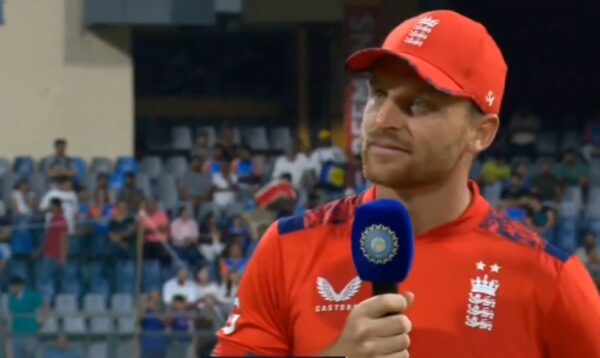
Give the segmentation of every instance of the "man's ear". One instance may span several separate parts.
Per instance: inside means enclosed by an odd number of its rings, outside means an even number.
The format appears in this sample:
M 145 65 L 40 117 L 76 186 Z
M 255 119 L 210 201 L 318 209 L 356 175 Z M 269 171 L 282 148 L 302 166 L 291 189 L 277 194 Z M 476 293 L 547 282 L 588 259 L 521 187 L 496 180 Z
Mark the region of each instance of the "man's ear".
M 498 131 L 500 123 L 498 116 L 494 114 L 477 114 L 471 121 L 472 133 L 468 148 L 472 153 L 480 153 L 490 147 L 494 140 Z

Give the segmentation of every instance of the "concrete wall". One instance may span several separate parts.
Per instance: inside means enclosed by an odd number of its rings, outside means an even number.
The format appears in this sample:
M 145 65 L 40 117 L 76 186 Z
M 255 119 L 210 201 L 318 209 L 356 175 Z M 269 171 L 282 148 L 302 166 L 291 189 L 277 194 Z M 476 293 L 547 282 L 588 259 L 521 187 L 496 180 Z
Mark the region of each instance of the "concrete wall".
M 97 155 L 115 156 L 133 154 L 133 132 L 134 119 L 133 106 L 133 73 L 130 52 L 130 33 L 128 28 L 97 29 L 92 32 L 83 26 L 83 0 L 5 0 L 5 25 L 0 27 L 0 157 L 12 158 L 17 155 L 31 155 L 37 158 L 51 153 L 53 139 L 64 136 L 69 142 L 69 153 L 87 158 Z

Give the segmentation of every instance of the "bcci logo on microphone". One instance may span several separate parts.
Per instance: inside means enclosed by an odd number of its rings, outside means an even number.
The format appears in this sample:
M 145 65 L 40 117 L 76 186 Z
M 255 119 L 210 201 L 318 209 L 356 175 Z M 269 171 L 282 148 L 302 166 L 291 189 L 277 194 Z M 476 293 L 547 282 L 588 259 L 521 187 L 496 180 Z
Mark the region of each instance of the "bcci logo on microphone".
M 385 225 L 377 224 L 370 226 L 362 233 L 360 243 L 361 252 L 366 259 L 372 263 L 377 264 L 385 264 L 393 260 L 397 253 L 399 247 L 398 238 L 394 232 Z

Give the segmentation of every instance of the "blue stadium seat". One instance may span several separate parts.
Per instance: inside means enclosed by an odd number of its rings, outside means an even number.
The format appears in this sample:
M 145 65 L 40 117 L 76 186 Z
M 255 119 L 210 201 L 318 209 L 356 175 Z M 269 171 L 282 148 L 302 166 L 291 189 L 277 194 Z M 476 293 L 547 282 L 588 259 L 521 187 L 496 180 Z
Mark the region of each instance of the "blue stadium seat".
M 106 157 L 93 157 L 90 166 L 90 172 L 97 174 L 98 173 L 112 173 L 113 171 L 113 163 L 111 159 Z
M 119 173 L 137 173 L 138 171 L 138 164 L 135 158 L 131 157 L 123 156 L 117 159 L 116 169 L 115 171 Z
M 160 290 L 162 286 L 161 273 L 161 266 L 159 261 L 154 260 L 150 260 L 143 263 L 143 273 L 142 286 L 144 292 L 151 292 L 155 290 Z
M 135 266 L 135 262 L 131 260 L 122 260 L 116 263 L 115 278 L 115 292 L 119 293 L 128 294 L 133 294 L 135 290 L 136 273 Z
M 34 172 L 36 167 L 35 162 L 32 157 L 28 156 L 20 156 L 15 158 L 13 169 L 15 173 L 21 177 L 28 177 Z
M 74 165 L 76 174 L 75 175 L 75 179 L 77 183 L 84 184 L 85 182 L 86 177 L 87 173 L 87 164 L 85 160 L 83 158 L 79 157 L 74 157 L 73 160 Z
M 566 216 L 561 216 L 559 220 L 558 232 L 554 241 L 555 241 L 556 245 L 566 251 L 571 253 L 575 251 L 578 245 L 578 218 Z
M 35 289 L 39 292 L 45 297 L 49 299 L 52 299 L 56 293 L 56 279 L 58 270 L 58 266 L 56 262 L 48 259 L 44 259 L 36 264 L 35 271 Z
M 82 294 L 82 288 L 80 272 L 80 268 L 78 264 L 72 263 L 67 263 L 61 268 L 60 279 L 60 287 L 61 293 L 65 294 L 69 294 L 79 296 Z

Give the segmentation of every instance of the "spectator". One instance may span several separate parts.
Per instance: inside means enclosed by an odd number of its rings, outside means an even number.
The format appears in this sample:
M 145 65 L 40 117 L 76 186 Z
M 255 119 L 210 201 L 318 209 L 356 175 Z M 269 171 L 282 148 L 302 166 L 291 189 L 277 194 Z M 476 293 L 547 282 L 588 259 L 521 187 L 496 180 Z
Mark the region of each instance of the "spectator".
M 332 143 L 331 136 L 331 132 L 327 130 L 321 130 L 319 133 L 319 141 L 316 148 L 313 151 L 310 156 L 310 163 L 315 170 L 318 178 L 321 174 L 321 169 L 325 166 L 335 164 L 342 164 L 346 163 L 346 156 L 343 150 Z
M 235 157 L 237 153 L 237 145 L 235 135 L 235 128 L 230 125 L 225 125 L 223 129 L 219 143 L 222 147 L 224 151 L 225 156 L 229 158 Z
M 588 173 L 588 169 L 587 165 L 579 160 L 576 152 L 571 149 L 566 152 L 562 162 L 557 165 L 556 173 L 559 178 L 566 187 L 573 187 L 577 186 L 584 187 L 587 185 Z
M 556 222 L 556 216 L 553 210 L 543 205 L 541 201 L 536 197 L 532 197 L 528 202 L 527 210 L 528 214 L 526 221 L 528 227 L 535 231 L 544 238 L 549 241 L 553 241 L 553 232 Z
M 153 291 L 145 302 L 142 309 L 143 315 L 140 323 L 142 332 L 141 335 L 141 352 L 140 357 L 149 358 L 166 358 L 168 351 L 169 343 L 166 335 L 167 319 L 160 316 L 161 312 L 161 300 L 160 293 L 156 291 Z
M 192 337 L 192 325 L 193 321 L 192 317 L 192 313 L 189 309 L 189 301 L 187 301 L 185 296 L 181 295 L 174 295 L 172 302 L 172 308 L 173 312 L 170 323 L 171 330 L 174 335 L 171 347 L 171 352 L 174 357 L 187 357 L 191 354 L 189 351 L 191 347 Z
M 3 270 L 6 264 L 12 256 L 11 239 L 12 230 L 11 225 L 11 221 L 8 215 L 1 215 L 0 218 L 0 277 L 2 277 Z M 33 243 L 31 239 L 29 253 L 33 252 Z
M 212 186 L 212 176 L 207 174 L 203 170 L 203 165 L 202 158 L 197 156 L 192 158 L 190 169 L 182 176 L 179 182 L 179 193 L 180 197 L 183 202 L 190 202 L 193 204 L 194 210 L 199 211 L 201 205 L 210 199 Z
M 11 194 L 11 207 L 13 216 L 20 217 L 25 217 L 29 218 L 33 213 L 33 208 L 37 207 L 36 199 L 35 194 L 31 189 L 29 183 L 26 179 L 20 179 L 15 185 L 15 189 Z
M 516 176 L 520 181 L 522 186 L 527 190 L 531 190 L 532 182 L 531 184 L 532 178 L 532 176 L 526 163 L 521 162 L 516 165 L 512 176 Z
M 212 280 L 210 273 L 210 269 L 207 265 L 198 271 L 197 276 L 197 299 L 200 301 L 204 300 L 207 295 L 212 295 L 218 298 L 219 292 L 220 294 L 220 289 L 216 282 Z
M 231 172 L 237 177 L 239 182 L 248 185 L 254 185 L 260 183 L 261 179 L 262 170 L 257 164 L 252 162 L 252 149 L 248 146 L 245 145 L 240 147 L 239 153 L 239 157 L 233 161 L 232 166 Z
M 600 249 L 597 245 L 597 238 L 596 234 L 592 231 L 588 231 L 584 237 L 582 241 L 582 245 L 576 252 L 577 255 L 582 261 L 586 266 L 600 290 Z
M 198 330 L 207 330 L 215 332 L 225 326 L 228 316 L 228 312 L 224 310 L 221 303 L 214 294 L 209 294 L 205 296 L 204 301 L 199 304 L 199 312 L 195 321 L 195 328 Z M 202 336 L 202 335 L 197 338 L 196 345 L 196 357 L 206 357 L 210 356 L 216 342 L 216 337 L 212 336 Z
M 227 252 L 225 256 L 221 261 L 221 277 L 226 277 L 229 271 L 235 271 L 241 273 L 245 270 L 248 260 L 244 255 L 243 249 L 241 244 L 237 242 L 232 242 L 229 246 Z
M 482 172 L 482 176 L 483 182 L 487 185 L 494 184 L 499 182 L 503 182 L 509 180 L 511 175 L 511 169 L 504 158 L 500 156 L 497 156 L 486 162 L 483 167 Z
M 311 164 L 305 154 L 301 152 L 301 146 L 299 140 L 296 140 L 290 147 L 286 155 L 279 156 L 275 161 L 272 178 L 279 181 L 283 174 L 289 174 L 291 177 L 291 182 L 296 189 L 300 189 L 302 186 L 302 181 L 306 172 L 312 169 Z
M 209 138 L 205 131 L 199 131 L 197 134 L 194 147 L 191 152 L 191 156 L 194 157 L 205 158 L 209 158 L 211 153 Z
M 50 347 L 45 353 L 44 358 L 79 358 L 81 357 L 80 353 L 76 350 L 70 347 L 70 345 L 66 335 L 61 333 L 58 337 L 56 347 Z
M 539 118 L 532 113 L 528 105 L 524 104 L 517 113 L 514 114 L 510 119 L 509 125 L 510 137 L 510 152 L 514 155 L 521 155 L 529 157 L 531 159 L 537 155 L 537 136 L 539 128 Z
M 94 200 L 90 208 L 90 218 L 93 223 L 93 234 L 94 240 L 100 239 L 104 242 L 108 241 L 110 229 L 110 222 L 113 212 L 113 206 L 109 201 L 109 194 L 107 190 L 103 189 L 96 189 Z
M 164 246 L 168 243 L 169 237 L 169 219 L 164 211 L 158 210 L 156 201 L 152 199 L 147 199 L 144 204 L 144 208 L 140 212 L 138 218 L 138 222 L 144 238 L 144 258 L 149 259 L 160 260 L 164 262 L 169 261 L 169 257 Z
M 561 191 L 560 180 L 557 175 L 553 173 L 551 165 L 549 163 L 545 163 L 541 165 L 541 169 L 539 173 L 533 177 L 532 182 L 532 192 L 538 196 L 543 200 L 556 200 Z
M 8 303 L 9 312 L 12 317 L 11 334 L 12 332 L 12 348 L 14 358 L 35 358 L 37 354 L 38 340 L 38 334 L 47 314 L 47 306 L 44 304 L 42 296 L 38 293 L 26 289 L 23 278 L 19 277 L 13 277 L 10 281 L 10 293 Z
M 119 193 L 117 197 L 117 201 L 125 201 L 128 203 L 128 207 L 132 210 L 138 210 L 140 207 L 144 199 L 143 191 L 136 186 L 136 178 L 134 173 L 127 173 L 125 177 L 125 184 L 123 189 Z
M 222 231 L 218 225 L 218 216 L 214 211 L 205 216 L 202 222 L 201 229 L 201 237 L 199 241 L 199 249 L 203 257 L 209 264 L 214 266 L 217 262 L 218 258 L 225 249 L 225 245 L 222 240 Z
M 113 216 L 109 223 L 109 237 L 111 242 L 114 246 L 114 251 L 118 259 L 119 258 L 134 258 L 136 255 L 136 234 L 135 219 L 130 211 L 126 201 L 119 201 Z
M 236 175 L 231 172 L 231 164 L 228 160 L 223 160 L 220 167 L 221 171 L 218 173 L 212 173 L 213 191 L 213 203 L 217 205 L 222 210 L 236 202 L 236 198 L 238 190 L 237 178 Z
M 523 187 L 520 177 L 515 175 L 511 179 L 509 185 L 503 190 L 501 195 L 502 203 L 503 208 L 512 208 L 521 206 L 525 204 L 525 200 L 530 194 L 529 190 Z
M 69 180 L 61 183 L 55 188 L 51 189 L 42 199 L 40 205 L 40 210 L 45 211 L 50 210 L 50 204 L 52 199 L 59 199 L 62 204 L 63 213 L 68 226 L 68 230 L 69 234 L 75 234 L 78 212 L 79 214 L 78 203 L 78 197 L 73 188 L 73 182 Z M 49 220 L 48 215 L 46 220 Z
M 188 262 L 191 266 L 198 257 L 198 254 L 196 249 L 199 237 L 199 230 L 197 222 L 193 218 L 191 209 L 185 206 L 180 209 L 178 217 L 171 223 L 171 240 L 173 247 L 179 258 Z
M 267 230 L 269 226 L 268 224 L 264 223 L 260 223 L 257 227 L 256 234 L 254 234 L 250 235 L 250 241 L 245 251 L 246 251 L 246 256 L 250 259 L 252 258 L 253 254 L 257 247 L 260 241 L 264 234 Z
M 193 304 L 197 301 L 198 288 L 196 284 L 193 280 L 189 279 L 187 269 L 181 268 L 178 272 L 177 277 L 172 278 L 165 282 L 163 286 L 163 290 L 162 294 L 163 302 L 167 305 L 172 305 L 174 297 L 180 295 L 184 297 L 186 301 Z
M 216 144 L 214 148 L 213 147 L 213 152 L 212 159 L 206 161 L 203 166 L 203 172 L 208 175 L 210 175 L 221 172 L 221 165 L 223 160 L 228 160 L 231 158 L 226 152 L 222 144 Z
M 220 298 L 223 302 L 229 306 L 228 308 L 232 308 L 238 293 L 239 289 L 239 284 L 241 277 L 241 273 L 235 270 L 231 270 L 227 272 L 227 273 L 221 285 L 220 290 Z
M 241 237 L 242 239 L 241 241 L 243 245 L 247 245 L 250 238 L 249 228 L 247 224 L 241 216 L 237 216 L 232 219 L 231 225 L 228 231 L 228 236 L 233 237 Z
M 75 178 L 76 173 L 74 161 L 66 154 L 67 142 L 65 139 L 55 139 L 54 145 L 55 153 L 46 159 L 46 168 L 47 174 L 54 182 L 71 181 Z
M 50 219 L 46 227 L 46 239 L 44 245 L 44 256 L 49 259 L 53 260 L 62 265 L 67 262 L 68 256 L 69 239 L 68 226 L 63 210 L 63 206 L 59 198 L 52 198 L 50 206 Z

